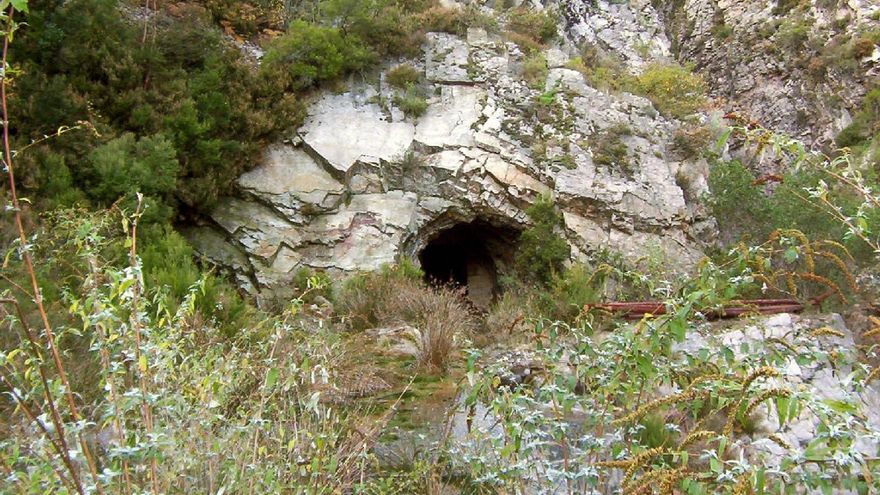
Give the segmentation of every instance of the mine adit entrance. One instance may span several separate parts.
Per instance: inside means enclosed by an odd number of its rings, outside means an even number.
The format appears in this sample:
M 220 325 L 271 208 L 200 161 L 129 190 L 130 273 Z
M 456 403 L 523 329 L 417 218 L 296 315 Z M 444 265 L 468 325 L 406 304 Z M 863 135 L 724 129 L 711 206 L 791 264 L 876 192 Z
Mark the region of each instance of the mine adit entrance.
M 510 227 L 499 227 L 481 219 L 466 223 L 459 223 L 438 232 L 436 236 L 430 239 L 418 255 L 419 260 L 427 282 L 436 285 L 451 285 L 465 288 L 469 300 L 480 309 L 488 309 L 498 292 L 498 274 L 512 265 L 520 232 Z

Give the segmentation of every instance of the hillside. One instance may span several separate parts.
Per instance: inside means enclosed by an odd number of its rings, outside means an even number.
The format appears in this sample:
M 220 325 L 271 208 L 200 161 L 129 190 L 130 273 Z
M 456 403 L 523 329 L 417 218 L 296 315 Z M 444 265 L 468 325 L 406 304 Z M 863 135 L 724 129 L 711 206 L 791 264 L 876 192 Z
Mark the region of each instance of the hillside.
M 2 87 L 6 212 L 2 232 L 8 250 L 0 274 L 0 302 L 7 331 L 0 338 L 0 493 L 671 494 L 874 493 L 880 490 L 880 392 L 880 271 L 880 6 L 866 0 L 547 0 L 255 0 L 0 0 L 5 43 Z

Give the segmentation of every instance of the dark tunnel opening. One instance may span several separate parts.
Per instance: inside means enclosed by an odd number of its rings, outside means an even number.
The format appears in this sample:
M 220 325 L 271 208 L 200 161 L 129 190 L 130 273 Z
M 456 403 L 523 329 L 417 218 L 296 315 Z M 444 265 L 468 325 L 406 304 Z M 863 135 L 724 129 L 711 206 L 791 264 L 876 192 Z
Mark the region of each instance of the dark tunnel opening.
M 419 254 L 419 260 L 427 282 L 437 285 L 451 285 L 465 288 L 469 299 L 476 306 L 484 309 L 488 308 L 498 293 L 498 274 L 512 264 L 519 235 L 518 230 L 495 226 L 485 221 L 477 220 L 469 223 L 460 223 L 440 232 L 436 237 L 429 241 Z

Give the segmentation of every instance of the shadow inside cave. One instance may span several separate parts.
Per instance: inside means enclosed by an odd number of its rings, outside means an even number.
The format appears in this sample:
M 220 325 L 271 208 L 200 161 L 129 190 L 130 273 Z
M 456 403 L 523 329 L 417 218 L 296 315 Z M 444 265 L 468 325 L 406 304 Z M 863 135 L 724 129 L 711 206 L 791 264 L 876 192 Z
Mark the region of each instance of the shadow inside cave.
M 468 223 L 460 223 L 441 231 L 427 243 L 418 256 L 426 280 L 433 285 L 451 285 L 465 288 L 469 300 L 477 307 L 485 310 L 491 305 L 499 291 L 498 283 L 499 271 L 512 264 L 520 232 L 510 227 L 500 227 L 482 220 L 476 220 Z

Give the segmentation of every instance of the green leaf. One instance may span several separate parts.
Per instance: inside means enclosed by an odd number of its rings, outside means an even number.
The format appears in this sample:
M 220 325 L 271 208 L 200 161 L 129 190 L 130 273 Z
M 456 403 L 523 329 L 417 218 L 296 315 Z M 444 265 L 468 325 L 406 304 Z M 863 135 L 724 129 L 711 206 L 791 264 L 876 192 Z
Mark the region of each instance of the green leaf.
M 788 397 L 777 396 L 775 399 L 777 413 L 778 419 L 780 425 L 784 425 L 787 421 L 789 416 L 790 400 Z
M 844 414 L 848 414 L 850 415 L 855 414 L 859 411 L 857 407 L 851 403 L 841 400 L 827 399 L 822 401 L 835 411 Z
M 728 128 L 719 138 L 716 143 L 716 150 L 720 153 L 722 152 L 732 132 L 732 128 Z
M 765 469 L 760 469 L 756 471 L 755 480 L 756 478 L 755 487 L 756 493 L 760 495 L 764 493 L 765 489 Z
M 267 373 L 265 384 L 265 389 L 269 389 L 273 388 L 277 381 L 279 376 L 279 370 L 276 368 L 271 368 Z
M 789 247 L 784 254 L 784 259 L 788 264 L 794 263 L 798 259 L 799 255 L 798 249 L 795 247 Z
M 687 330 L 687 324 L 686 319 L 678 317 L 678 315 L 669 321 L 669 328 L 672 334 L 677 342 L 682 342 L 685 338 Z
M 27 13 L 28 11 L 28 0 L 11 0 L 11 3 L 14 9 L 18 11 Z

